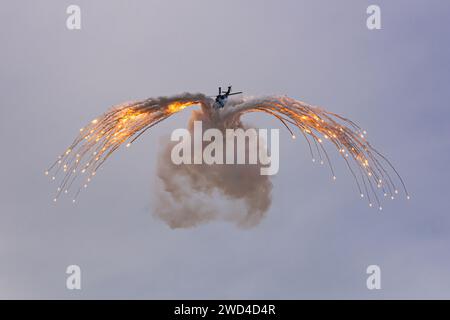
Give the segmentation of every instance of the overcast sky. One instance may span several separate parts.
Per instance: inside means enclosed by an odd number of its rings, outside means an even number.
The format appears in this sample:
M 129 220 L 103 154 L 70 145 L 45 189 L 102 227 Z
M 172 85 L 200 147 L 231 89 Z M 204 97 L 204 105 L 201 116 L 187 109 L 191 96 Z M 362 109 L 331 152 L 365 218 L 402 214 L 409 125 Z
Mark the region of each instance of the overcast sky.
M 450 2 L 435 1 L 298 1 L 47 1 L 9 1 L 0 7 L 0 92 L 2 145 L 0 191 L 0 298 L 360 298 L 450 298 L 450 220 L 449 199 L 450 127 L 448 123 L 450 94 L 450 46 L 448 40 Z M 381 213 L 361 201 L 354 182 L 335 152 L 331 152 L 336 163 L 338 181 L 332 183 L 327 170 L 311 162 L 306 144 L 300 139 L 292 140 L 287 132 L 281 130 L 280 171 L 273 179 L 273 203 L 265 219 L 256 227 L 245 231 L 225 222 L 214 222 L 194 228 L 173 230 L 152 214 L 152 195 L 159 187 L 155 172 L 158 149 L 172 129 L 185 127 L 190 111 L 185 111 L 151 130 L 129 150 L 119 150 L 74 207 L 69 199 L 52 203 L 55 187 L 42 173 L 60 152 L 65 149 L 85 123 L 119 102 L 189 91 L 215 94 L 218 86 L 230 85 L 250 95 L 285 94 L 349 117 L 367 129 L 369 141 L 390 158 L 405 179 L 412 198 L 385 202 Z M 381 6 L 382 30 L 369 31 L 366 26 L 366 7 L 373 2 Z M 82 290 L 67 291 L 65 268 L 74 263 L 82 269 Z M 82 30 L 70 31 L 66 28 L 66 7 L 72 3 L 81 6 Z M 366 289 L 366 266 L 374 264 L 381 266 L 382 290 Z M 278 127 L 276 119 L 251 114 L 243 119 L 259 127 Z

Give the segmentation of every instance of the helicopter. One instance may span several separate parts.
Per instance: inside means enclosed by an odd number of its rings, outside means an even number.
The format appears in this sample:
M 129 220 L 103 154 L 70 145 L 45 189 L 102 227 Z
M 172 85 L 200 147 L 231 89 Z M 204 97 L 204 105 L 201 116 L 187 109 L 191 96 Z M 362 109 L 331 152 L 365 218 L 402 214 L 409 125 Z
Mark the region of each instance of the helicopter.
M 216 97 L 213 106 L 215 109 L 224 108 L 229 96 L 232 95 L 240 94 L 243 92 L 231 92 L 232 86 L 230 85 L 225 93 L 222 93 L 222 89 L 221 87 L 217 88 L 219 89 L 219 93 Z

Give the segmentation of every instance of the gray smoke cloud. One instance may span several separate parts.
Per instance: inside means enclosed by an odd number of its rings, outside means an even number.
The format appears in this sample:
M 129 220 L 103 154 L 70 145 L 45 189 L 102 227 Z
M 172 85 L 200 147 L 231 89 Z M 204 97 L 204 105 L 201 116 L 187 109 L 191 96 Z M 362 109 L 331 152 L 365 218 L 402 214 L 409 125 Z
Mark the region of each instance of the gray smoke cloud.
M 157 171 L 158 175 L 159 190 L 156 195 L 154 202 L 155 206 L 154 214 L 172 228 L 188 228 L 216 220 L 228 221 L 242 228 L 247 228 L 257 225 L 264 217 L 271 204 L 271 196 L 272 184 L 269 176 L 260 174 L 261 164 L 211 164 L 186 164 L 176 165 L 171 160 L 171 151 L 176 142 L 169 142 L 164 145 L 159 154 Z M 188 124 L 188 129 L 193 136 L 193 121 L 202 121 L 203 130 L 210 128 L 217 128 L 223 132 L 228 128 L 235 129 L 239 128 L 248 129 L 238 117 L 232 120 L 223 121 L 227 113 L 214 113 L 213 117 L 210 112 L 205 112 L 205 107 L 200 110 L 193 111 Z M 223 137 L 225 146 L 226 138 L 224 133 Z M 248 154 L 248 145 L 246 150 Z

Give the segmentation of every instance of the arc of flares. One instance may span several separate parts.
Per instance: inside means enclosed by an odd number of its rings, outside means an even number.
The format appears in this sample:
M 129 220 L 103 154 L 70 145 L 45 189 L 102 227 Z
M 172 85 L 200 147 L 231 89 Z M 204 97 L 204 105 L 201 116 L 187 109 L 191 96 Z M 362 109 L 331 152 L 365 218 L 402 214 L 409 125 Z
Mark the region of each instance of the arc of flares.
M 189 106 L 200 105 L 203 112 L 210 116 L 217 112 L 221 113 L 223 121 L 235 121 L 245 114 L 252 112 L 262 112 L 273 116 L 283 124 L 294 138 L 296 137 L 290 125 L 298 129 L 307 142 L 312 161 L 315 162 L 317 157 L 321 164 L 327 163 L 334 180 L 336 179 L 333 167 L 323 143 L 326 139 L 334 145 L 345 162 L 355 181 L 361 197 L 366 197 L 372 208 L 374 201 L 382 211 L 379 191 L 386 197 L 394 199 L 399 192 L 396 186 L 399 182 L 407 198 L 410 198 L 403 180 L 391 163 L 365 139 L 366 132 L 352 121 L 339 115 L 288 97 L 271 97 L 259 99 L 245 99 L 235 102 L 221 110 L 213 110 L 211 99 L 202 94 L 183 94 L 183 95 L 166 98 L 149 99 L 141 101 L 123 104 L 113 108 L 81 129 L 78 135 L 72 143 L 44 173 L 54 180 L 61 174 L 61 181 L 54 199 L 55 202 L 63 192 L 68 194 L 78 177 L 84 177 L 84 180 L 76 191 L 73 199 L 74 203 L 82 189 L 87 187 L 98 170 L 111 155 L 115 151 L 124 143 L 128 147 L 150 128 Z

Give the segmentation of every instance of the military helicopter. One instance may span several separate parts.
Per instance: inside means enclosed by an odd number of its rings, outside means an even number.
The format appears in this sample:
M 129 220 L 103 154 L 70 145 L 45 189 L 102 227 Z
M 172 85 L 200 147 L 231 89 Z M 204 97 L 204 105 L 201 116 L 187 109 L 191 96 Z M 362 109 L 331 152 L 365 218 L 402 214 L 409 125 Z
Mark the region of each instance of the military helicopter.
M 219 94 L 217 95 L 214 103 L 213 106 L 215 109 L 224 108 L 229 96 L 232 95 L 240 94 L 243 92 L 235 92 L 231 93 L 232 86 L 230 85 L 225 93 L 222 93 L 222 89 L 221 87 L 217 88 L 219 89 Z

